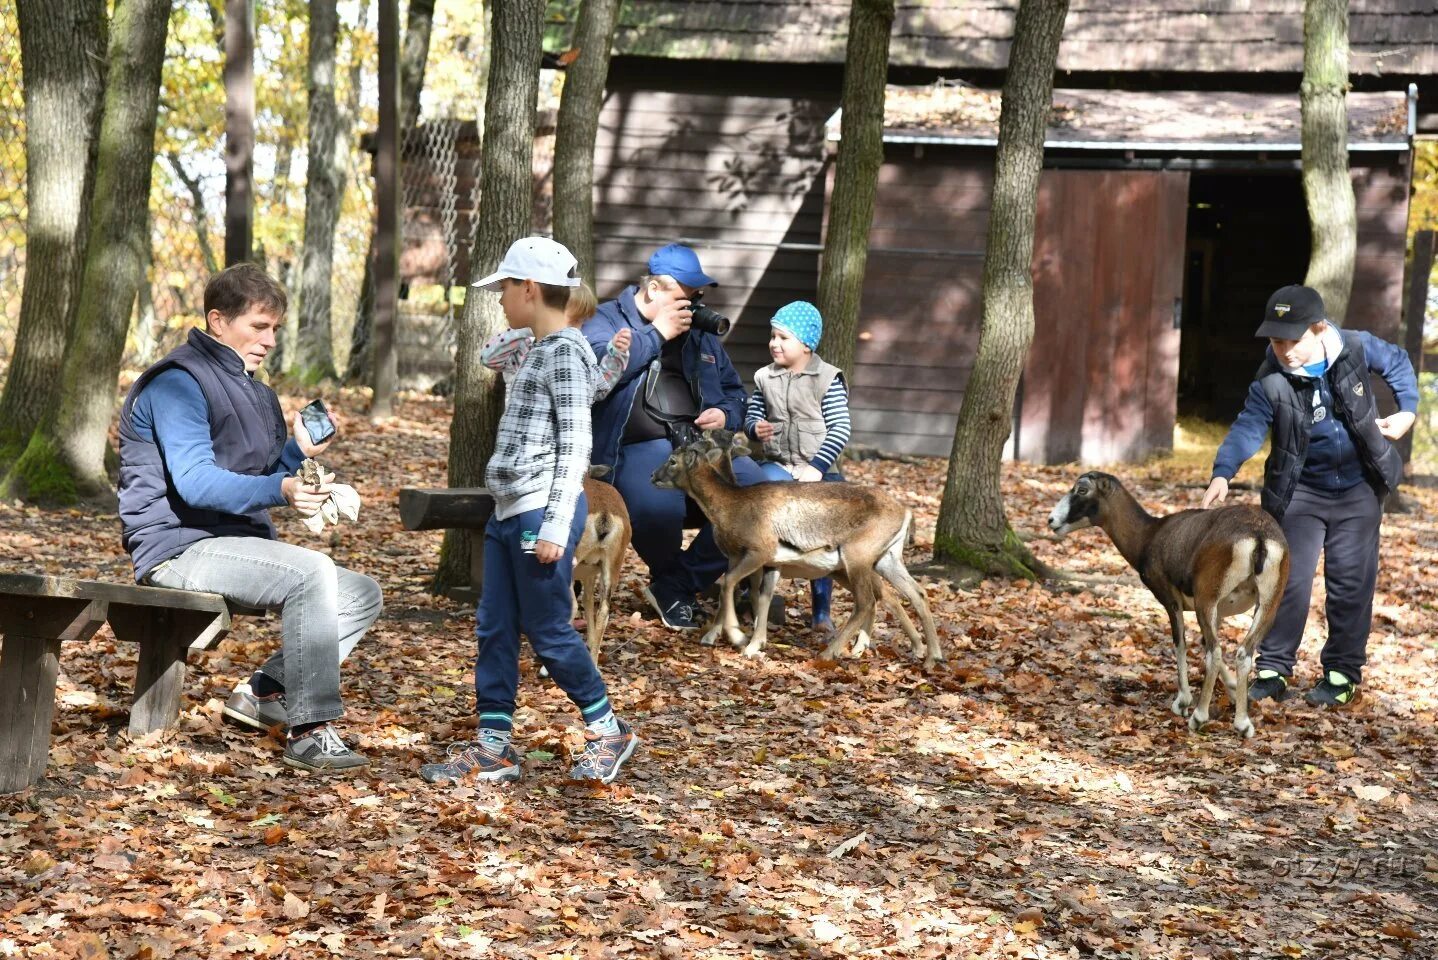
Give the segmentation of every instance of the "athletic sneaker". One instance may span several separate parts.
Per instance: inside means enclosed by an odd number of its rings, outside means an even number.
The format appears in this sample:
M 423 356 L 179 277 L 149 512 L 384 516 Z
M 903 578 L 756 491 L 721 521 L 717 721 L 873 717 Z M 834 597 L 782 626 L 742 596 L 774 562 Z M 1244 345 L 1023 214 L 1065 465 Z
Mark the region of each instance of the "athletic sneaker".
M 609 785 L 619 774 L 624 764 L 633 754 L 639 742 L 639 738 L 621 718 L 618 722 L 619 733 L 609 736 L 603 736 L 592 731 L 586 730 L 586 743 L 580 758 L 571 769 L 569 776 L 573 780 L 594 781 Z
M 349 748 L 329 724 L 323 724 L 302 735 L 288 739 L 282 759 L 287 765 L 312 772 L 346 772 L 367 766 L 367 759 Z
M 223 707 L 223 715 L 239 723 L 255 729 L 268 731 L 276 727 L 283 728 L 288 726 L 287 710 L 284 693 L 280 692 L 263 697 L 255 695 L 249 681 L 237 685 Z
M 1324 678 L 1305 694 L 1305 700 L 1312 704 L 1324 706 L 1344 706 L 1352 702 L 1357 693 L 1357 684 L 1353 682 L 1342 672 L 1330 669 Z
M 1272 699 L 1278 702 L 1285 700 L 1291 695 L 1288 689 L 1288 681 L 1286 677 L 1276 671 L 1268 669 L 1258 671 L 1257 678 L 1249 685 L 1248 698 L 1250 702 L 1268 699 Z
M 511 743 L 506 745 L 497 753 L 491 744 L 481 740 L 469 743 L 456 743 L 449 746 L 447 760 L 423 765 L 420 770 L 420 777 L 430 783 L 444 783 L 468 778 L 491 782 L 502 782 L 519 780 L 522 774 L 522 759 Z

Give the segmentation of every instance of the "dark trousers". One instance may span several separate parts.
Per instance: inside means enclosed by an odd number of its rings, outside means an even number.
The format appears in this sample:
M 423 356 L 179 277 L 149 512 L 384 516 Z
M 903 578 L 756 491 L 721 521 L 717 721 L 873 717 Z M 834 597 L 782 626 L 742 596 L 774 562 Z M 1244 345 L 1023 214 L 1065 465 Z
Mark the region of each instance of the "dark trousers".
M 664 604 L 678 600 L 688 603 L 715 582 L 729 565 L 714 540 L 711 526 L 705 521 L 687 549 L 681 549 L 685 519 L 688 512 L 687 498 L 683 491 L 655 488 L 652 475 L 671 455 L 673 447 L 667 439 L 657 439 L 621 446 L 613 480 L 630 513 L 633 547 L 649 568 L 653 592 Z M 764 477 L 757 464 L 749 458 L 735 458 L 733 464 L 736 478 L 742 487 L 762 482 Z
M 477 613 L 478 650 L 475 667 L 475 685 L 480 728 L 511 729 L 517 694 L 521 632 L 528 637 L 534 652 L 554 680 L 580 710 L 586 722 L 604 716 L 609 710 L 606 688 L 580 634 L 571 626 L 572 572 L 575 549 L 584 529 L 588 503 L 581 493 L 563 556 L 555 563 L 543 564 L 520 547 L 523 532 L 538 533 L 543 519 L 544 509 L 528 511 L 502 521 L 492 517 L 486 526 L 484 546 L 484 587 Z
M 1313 582 L 1320 553 L 1324 554 L 1328 635 L 1320 655 L 1323 671 L 1337 670 L 1356 683 L 1364 666 L 1376 584 L 1382 500 L 1365 482 L 1335 496 L 1299 484 L 1281 522 L 1290 549 L 1290 573 L 1274 625 L 1261 646 L 1256 666 L 1291 677 L 1307 619 Z

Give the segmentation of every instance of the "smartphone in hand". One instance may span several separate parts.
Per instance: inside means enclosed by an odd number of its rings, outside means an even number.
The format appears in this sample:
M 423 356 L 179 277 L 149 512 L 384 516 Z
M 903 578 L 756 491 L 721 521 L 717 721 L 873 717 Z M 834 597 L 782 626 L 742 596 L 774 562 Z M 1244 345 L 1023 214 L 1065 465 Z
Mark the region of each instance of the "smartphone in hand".
M 323 443 L 335 435 L 336 427 L 325 406 L 322 401 L 317 399 L 303 407 L 300 412 L 302 423 L 309 435 L 312 443 L 316 445 Z

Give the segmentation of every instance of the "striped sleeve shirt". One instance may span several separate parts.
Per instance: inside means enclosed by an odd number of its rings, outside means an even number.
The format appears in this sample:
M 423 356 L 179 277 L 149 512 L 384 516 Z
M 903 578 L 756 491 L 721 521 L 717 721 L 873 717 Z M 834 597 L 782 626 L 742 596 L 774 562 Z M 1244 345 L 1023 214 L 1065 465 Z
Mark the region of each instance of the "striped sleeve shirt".
M 835 376 L 820 403 L 826 430 L 825 437 L 817 453 L 809 462 L 822 474 L 829 473 L 851 437 L 851 421 L 848 405 L 848 392 L 842 376 Z M 767 418 L 767 405 L 762 392 L 757 388 L 749 398 L 745 416 L 745 433 L 754 438 L 754 427 L 759 421 Z

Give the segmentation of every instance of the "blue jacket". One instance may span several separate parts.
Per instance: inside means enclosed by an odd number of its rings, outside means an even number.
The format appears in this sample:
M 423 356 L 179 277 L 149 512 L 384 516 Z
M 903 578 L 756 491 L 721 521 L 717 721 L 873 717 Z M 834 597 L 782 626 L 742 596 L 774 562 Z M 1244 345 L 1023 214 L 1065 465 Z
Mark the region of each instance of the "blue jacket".
M 1338 407 L 1333 392 L 1334 367 L 1304 382 L 1312 382 L 1311 403 L 1305 395 L 1308 436 L 1297 482 L 1337 494 L 1368 479 L 1368 460 L 1384 451 L 1360 449 L 1345 420 L 1350 400 Z M 1212 476 L 1231 479 L 1241 466 L 1259 450 L 1275 421 L 1275 410 L 1262 377 L 1256 377 L 1250 387 L 1245 404 L 1217 453 Z M 1416 412 L 1418 398 L 1417 381 L 1406 351 L 1365 331 L 1343 331 L 1345 343 L 1354 343 L 1365 360 L 1367 372 L 1378 374 L 1392 388 L 1401 411 Z M 1277 361 L 1269 346 L 1261 372 L 1277 368 Z M 1359 394 L 1352 399 L 1365 401 L 1365 412 L 1372 399 Z M 1266 477 L 1266 485 L 1278 482 Z
M 196 328 L 185 343 L 146 371 L 131 388 L 120 418 L 120 513 L 124 545 L 133 558 L 137 580 L 142 581 L 155 566 L 178 555 L 193 543 L 212 537 L 250 536 L 275 539 L 267 508 L 285 503 L 280 484 L 303 457 L 293 439 L 286 440 L 287 430 L 275 392 L 245 372 L 243 360 L 234 351 Z
M 598 357 L 602 356 L 609 342 L 620 329 L 630 328 L 633 339 L 628 364 L 609 396 L 594 405 L 592 414 L 593 438 L 592 463 L 613 466 L 617 464 L 621 442 L 636 393 L 640 388 L 650 364 L 657 361 L 665 340 L 639 312 L 635 300 L 636 286 L 629 286 L 616 299 L 600 304 L 594 316 L 584 324 L 583 332 Z M 700 409 L 717 408 L 725 414 L 727 430 L 741 429 L 747 395 L 719 337 L 692 328 L 685 336 L 681 352 L 682 367 L 687 379 L 699 389 Z

